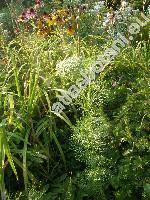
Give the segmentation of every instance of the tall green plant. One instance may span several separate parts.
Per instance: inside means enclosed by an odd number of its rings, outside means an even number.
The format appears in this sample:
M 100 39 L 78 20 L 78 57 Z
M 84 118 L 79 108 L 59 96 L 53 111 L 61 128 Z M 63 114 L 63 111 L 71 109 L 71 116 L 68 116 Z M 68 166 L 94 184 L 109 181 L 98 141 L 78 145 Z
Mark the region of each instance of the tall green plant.
M 12 169 L 15 174 L 17 179 L 18 179 L 17 173 L 14 163 L 10 150 L 10 149 L 7 139 L 7 135 L 6 135 L 7 133 L 5 129 L 5 124 L 2 122 L 0 125 L 0 184 L 1 196 L 2 200 L 5 200 L 6 199 L 6 195 L 4 179 L 5 162 L 5 156 L 7 156 L 7 159 L 9 163 L 10 164 Z

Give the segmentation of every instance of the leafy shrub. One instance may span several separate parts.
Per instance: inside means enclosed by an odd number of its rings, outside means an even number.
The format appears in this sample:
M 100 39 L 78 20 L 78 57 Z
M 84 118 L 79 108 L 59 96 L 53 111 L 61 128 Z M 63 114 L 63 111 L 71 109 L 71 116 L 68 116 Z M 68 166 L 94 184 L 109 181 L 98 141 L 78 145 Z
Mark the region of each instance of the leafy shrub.
M 149 138 L 148 134 L 149 130 L 148 126 L 149 122 L 149 108 L 148 103 L 149 95 L 149 90 L 147 86 L 149 83 L 148 74 L 148 53 L 145 44 L 135 50 L 132 48 L 121 55 L 124 59 L 122 60 L 120 56 L 109 70 L 105 72 L 104 77 L 102 82 L 101 78 L 94 83 L 93 86 L 84 93 L 79 102 L 83 109 L 83 116 L 76 125 L 74 129 L 74 133 L 71 140 L 76 157 L 81 161 L 86 163 L 86 171 L 80 174 L 80 179 L 79 184 L 88 196 L 89 200 L 91 197 L 95 199 L 145 199 L 149 197 L 144 197 L 144 189 L 149 182 L 149 176 L 150 172 L 148 168 L 149 162 L 148 156 L 149 152 Z M 140 52 L 141 58 L 137 57 Z M 117 83 L 113 83 L 114 79 Z

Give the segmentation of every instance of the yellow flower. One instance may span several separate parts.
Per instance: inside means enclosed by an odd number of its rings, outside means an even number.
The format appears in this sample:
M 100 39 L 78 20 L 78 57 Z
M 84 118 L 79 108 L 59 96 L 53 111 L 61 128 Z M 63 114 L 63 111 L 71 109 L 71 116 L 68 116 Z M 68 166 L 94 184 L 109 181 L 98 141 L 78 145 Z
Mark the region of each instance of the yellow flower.
M 49 28 L 45 27 L 44 28 L 37 31 L 37 35 L 40 36 L 45 36 L 50 34 L 51 30 Z
M 56 10 L 58 11 L 55 13 L 60 14 L 62 13 L 62 10 Z
M 65 17 L 68 17 L 70 14 L 69 10 L 64 10 L 60 13 Z
M 41 19 L 39 21 L 38 19 L 37 25 L 39 29 L 42 29 L 43 25 L 43 23 Z
M 78 20 L 76 19 L 78 18 L 74 15 L 72 15 L 71 19 L 74 21 Z
M 43 36 L 43 29 L 42 31 L 41 29 L 37 31 L 37 35 L 39 36 Z
M 56 23 L 58 25 L 64 25 L 65 21 L 64 19 L 59 16 L 57 16 Z
M 43 34 L 45 35 L 49 35 L 50 33 L 50 29 L 48 27 L 44 27 L 43 30 Z
M 55 24 L 55 22 L 52 18 L 48 18 L 46 21 L 49 27 L 50 26 Z

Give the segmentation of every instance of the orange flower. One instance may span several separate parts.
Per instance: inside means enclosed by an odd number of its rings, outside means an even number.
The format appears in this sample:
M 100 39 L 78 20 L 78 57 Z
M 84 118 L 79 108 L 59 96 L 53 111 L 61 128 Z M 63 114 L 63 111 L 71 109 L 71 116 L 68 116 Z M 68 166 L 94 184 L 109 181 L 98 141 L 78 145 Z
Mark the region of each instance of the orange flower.
M 7 65 L 9 61 L 8 60 L 7 58 L 3 58 L 2 60 L 1 58 L 0 64 L 5 65 Z
M 73 26 L 71 25 L 70 24 L 66 32 L 70 35 L 73 35 L 75 32 L 75 30 Z
M 16 35 L 19 34 L 20 30 L 18 28 L 14 30 L 14 32 Z

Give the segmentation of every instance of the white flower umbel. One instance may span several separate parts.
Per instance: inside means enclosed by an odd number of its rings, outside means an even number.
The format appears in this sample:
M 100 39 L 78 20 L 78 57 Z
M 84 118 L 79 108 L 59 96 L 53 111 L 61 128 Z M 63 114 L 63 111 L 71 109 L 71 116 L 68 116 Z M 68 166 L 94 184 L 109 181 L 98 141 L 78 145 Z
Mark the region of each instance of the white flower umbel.
M 105 2 L 103 1 L 99 1 L 101 2 L 95 2 L 95 4 L 93 8 L 93 9 L 88 10 L 92 13 L 97 13 L 105 7 Z
M 64 60 L 57 63 L 56 66 L 56 71 L 57 69 L 56 75 L 62 76 L 66 75 L 72 71 L 74 71 L 75 68 L 79 65 L 80 61 L 80 57 L 79 57 L 75 55 L 74 55 L 71 57 L 65 58 Z
M 126 1 L 122 1 L 121 4 L 121 9 L 123 10 L 127 7 L 128 3 Z
M 101 6 L 99 5 L 95 5 L 94 8 L 94 10 L 98 12 L 101 8 Z

